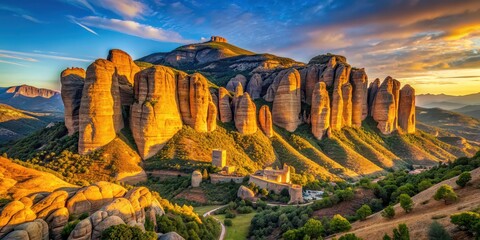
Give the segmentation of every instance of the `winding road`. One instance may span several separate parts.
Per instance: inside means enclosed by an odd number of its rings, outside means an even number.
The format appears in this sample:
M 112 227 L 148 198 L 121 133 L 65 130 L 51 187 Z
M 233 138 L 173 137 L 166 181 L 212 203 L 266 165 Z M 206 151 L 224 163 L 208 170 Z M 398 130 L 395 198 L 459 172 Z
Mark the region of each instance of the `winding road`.
M 226 232 L 226 229 L 224 225 L 220 220 L 213 216 L 212 216 L 215 220 L 221 224 L 221 233 L 219 237 L 219 240 L 224 240 Z M 223 205 L 209 211 L 203 214 L 203 218 L 204 217 L 210 216 L 213 212 L 217 211 L 217 210 L 227 206 L 228 205 Z

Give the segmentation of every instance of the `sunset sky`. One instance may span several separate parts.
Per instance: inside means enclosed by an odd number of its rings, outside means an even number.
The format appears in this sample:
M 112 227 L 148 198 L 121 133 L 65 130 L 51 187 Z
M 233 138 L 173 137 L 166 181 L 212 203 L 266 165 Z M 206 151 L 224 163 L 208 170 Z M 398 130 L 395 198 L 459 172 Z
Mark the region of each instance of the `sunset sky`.
M 228 39 L 230 43 L 255 52 L 267 52 L 305 62 L 314 56 L 327 52 L 344 55 L 353 66 L 366 68 L 370 80 L 377 78 L 383 79 L 389 75 L 416 88 L 417 93 L 442 93 L 458 95 L 480 92 L 480 0 L 405 0 L 373 1 L 369 0 L 351 1 L 342 0 L 328 1 L 241 0 L 233 1 L 188 0 L 182 1 L 150 0 L 1 0 L 0 8 L 0 87 L 24 84 L 59 89 L 59 72 L 67 67 L 76 66 L 86 68 L 95 58 L 105 58 L 110 48 L 121 48 L 137 58 L 156 52 L 169 51 L 184 44 L 204 41 L 212 35 L 219 35 Z

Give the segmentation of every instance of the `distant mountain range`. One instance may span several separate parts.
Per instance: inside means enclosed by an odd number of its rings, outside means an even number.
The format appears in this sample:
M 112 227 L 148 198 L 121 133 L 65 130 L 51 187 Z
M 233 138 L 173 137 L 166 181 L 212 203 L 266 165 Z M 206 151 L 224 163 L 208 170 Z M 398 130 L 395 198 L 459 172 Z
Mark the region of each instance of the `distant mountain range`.
M 46 113 L 44 112 L 63 112 L 64 110 L 63 104 L 60 92 L 48 89 L 41 88 L 37 88 L 32 86 L 26 85 L 22 85 L 18 86 L 13 86 L 4 88 L 0 88 L 0 103 L 9 105 L 9 106 L 26 111 Z
M 416 96 L 416 105 L 425 108 L 438 108 L 451 111 L 469 116 L 480 119 L 480 92 L 478 93 L 460 96 L 455 96 L 443 94 L 437 94 L 439 95 L 431 94 L 424 94 Z

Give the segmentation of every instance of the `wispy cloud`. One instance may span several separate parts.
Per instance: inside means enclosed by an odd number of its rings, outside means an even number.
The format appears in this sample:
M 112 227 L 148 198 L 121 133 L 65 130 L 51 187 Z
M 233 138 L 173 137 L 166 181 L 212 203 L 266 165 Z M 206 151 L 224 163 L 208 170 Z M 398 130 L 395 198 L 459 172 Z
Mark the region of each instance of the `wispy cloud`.
M 84 9 L 90 10 L 91 12 L 96 14 L 96 11 L 90 3 L 86 0 L 61 0 L 59 1 L 65 2 L 71 5 Z
M 0 60 L 0 63 L 15 65 L 25 67 L 27 67 L 27 65 L 22 64 L 14 62 L 2 60 Z
M 137 0 L 60 0 L 74 6 L 85 9 L 88 9 L 98 16 L 97 11 L 93 6 L 99 7 L 106 10 L 113 12 L 118 15 L 125 19 L 131 19 L 138 18 L 142 19 L 144 16 L 148 16 L 154 13 L 149 7 L 149 6 L 142 2 Z
M 67 18 L 69 18 L 71 22 L 79 26 L 89 32 L 93 34 L 99 36 L 97 35 L 99 34 L 90 28 L 82 24 L 75 20 L 76 19 L 72 16 L 67 16 Z
M 24 57 L 18 56 L 7 54 L 0 53 L 0 58 L 7 58 L 19 60 L 32 62 L 36 62 L 39 60 L 32 58 L 28 57 Z
M 163 42 L 190 43 L 194 40 L 189 40 L 182 37 L 179 33 L 148 25 L 143 24 L 133 21 L 129 20 L 125 20 L 105 18 L 94 16 L 89 16 L 81 18 L 74 19 L 79 23 L 90 27 L 110 30 L 142 38 Z
M 33 62 L 31 61 L 37 61 L 37 60 L 33 58 L 42 58 L 60 60 L 72 61 L 83 62 L 89 62 L 93 61 L 89 59 L 85 59 L 70 57 L 63 56 L 44 54 L 27 52 L 23 52 L 7 50 L 0 49 L 0 54 L 11 56 L 10 58 L 13 58 L 21 60 Z M 26 58 L 21 56 L 25 56 L 29 58 Z
M 46 23 L 42 21 L 41 21 L 34 17 L 27 11 L 21 8 L 13 7 L 4 5 L 0 5 L 0 10 L 7 11 L 13 13 L 14 16 L 20 17 L 32 22 L 37 23 Z

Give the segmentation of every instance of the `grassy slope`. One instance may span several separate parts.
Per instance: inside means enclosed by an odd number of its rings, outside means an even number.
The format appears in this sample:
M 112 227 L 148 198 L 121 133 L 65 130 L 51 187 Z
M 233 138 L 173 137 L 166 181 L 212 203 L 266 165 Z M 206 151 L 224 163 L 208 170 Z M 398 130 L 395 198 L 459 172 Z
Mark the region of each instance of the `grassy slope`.
M 252 212 L 254 213 L 244 214 L 238 214 L 235 218 L 231 219 L 233 224 L 230 227 L 226 226 L 226 234 L 225 239 L 228 240 L 242 240 L 247 239 L 248 233 L 252 218 L 255 216 L 256 212 Z M 225 215 L 215 215 L 215 219 L 216 218 L 223 222 L 225 219 Z

